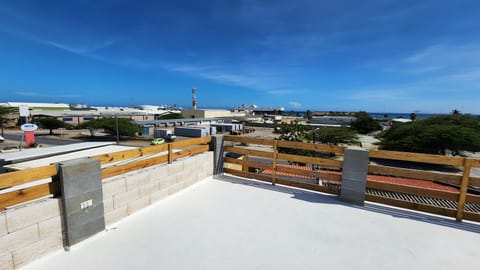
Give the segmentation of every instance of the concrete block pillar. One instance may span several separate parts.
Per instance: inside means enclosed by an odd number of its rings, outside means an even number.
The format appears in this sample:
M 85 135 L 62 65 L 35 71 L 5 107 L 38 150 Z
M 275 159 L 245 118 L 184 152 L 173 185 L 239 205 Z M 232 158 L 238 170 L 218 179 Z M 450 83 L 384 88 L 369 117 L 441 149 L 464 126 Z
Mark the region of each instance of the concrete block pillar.
M 221 135 L 213 135 L 215 136 L 211 136 L 210 151 L 214 151 L 214 175 L 222 174 L 223 173 L 223 169 L 224 143 L 224 137 Z
M 343 171 L 341 187 L 341 192 L 340 197 L 343 201 L 359 205 L 364 205 L 366 188 L 366 181 L 368 172 L 369 152 L 364 149 L 350 148 L 345 149 Z
M 84 158 L 62 162 L 58 164 L 58 173 L 61 189 L 62 212 L 64 229 L 64 248 L 68 251 L 69 247 L 86 239 L 104 230 L 105 226 L 103 199 L 102 189 L 100 161 L 96 159 Z

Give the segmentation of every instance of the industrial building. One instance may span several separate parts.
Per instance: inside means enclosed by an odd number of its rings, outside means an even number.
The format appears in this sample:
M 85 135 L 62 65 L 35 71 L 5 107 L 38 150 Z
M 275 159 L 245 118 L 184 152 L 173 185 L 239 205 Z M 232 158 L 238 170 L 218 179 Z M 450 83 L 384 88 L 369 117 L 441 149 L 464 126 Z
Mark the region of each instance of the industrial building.
M 220 109 L 186 109 L 182 111 L 183 116 L 187 118 L 206 118 L 225 117 L 232 117 L 232 112 L 228 110 Z
M 317 125 L 340 126 L 350 126 L 350 124 L 356 120 L 356 117 L 350 116 L 321 116 L 319 117 L 313 117 L 309 122 L 310 124 Z

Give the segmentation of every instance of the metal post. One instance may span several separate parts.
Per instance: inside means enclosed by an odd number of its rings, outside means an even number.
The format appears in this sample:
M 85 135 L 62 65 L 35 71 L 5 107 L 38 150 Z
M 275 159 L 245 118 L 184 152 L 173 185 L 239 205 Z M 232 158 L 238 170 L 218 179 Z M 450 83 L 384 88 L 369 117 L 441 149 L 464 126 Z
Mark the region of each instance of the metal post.
M 116 131 L 116 141 L 118 145 L 119 143 L 119 130 L 118 119 L 118 115 L 115 115 L 115 119 Z

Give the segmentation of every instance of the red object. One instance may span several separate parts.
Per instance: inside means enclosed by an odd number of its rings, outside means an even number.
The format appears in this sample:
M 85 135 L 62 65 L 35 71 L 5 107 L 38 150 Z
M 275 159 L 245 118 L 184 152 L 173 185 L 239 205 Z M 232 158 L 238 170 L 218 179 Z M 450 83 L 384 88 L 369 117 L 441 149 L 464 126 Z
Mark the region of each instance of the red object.
M 25 143 L 26 147 L 29 147 L 35 143 L 35 138 L 34 131 L 25 131 Z

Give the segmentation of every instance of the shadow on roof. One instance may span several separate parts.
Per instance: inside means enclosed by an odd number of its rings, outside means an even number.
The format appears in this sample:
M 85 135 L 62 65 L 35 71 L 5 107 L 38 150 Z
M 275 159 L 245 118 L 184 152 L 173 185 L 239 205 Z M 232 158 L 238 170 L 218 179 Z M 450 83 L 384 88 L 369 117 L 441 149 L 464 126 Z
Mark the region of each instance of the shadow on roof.
M 341 201 L 338 196 L 299 189 L 297 188 L 279 185 L 274 186 L 269 183 L 228 175 L 216 175 L 214 179 L 227 182 L 255 187 L 270 190 L 276 192 L 280 192 L 292 195 L 291 198 L 315 203 L 330 204 L 342 205 L 348 207 L 356 208 L 360 210 L 374 212 L 387 215 L 398 218 L 408 219 L 432 224 L 476 233 L 480 233 L 480 224 L 465 221 L 461 222 L 458 222 L 447 217 L 438 216 L 407 210 L 385 205 L 381 205 L 374 203 L 366 202 L 364 206 L 358 206 Z

